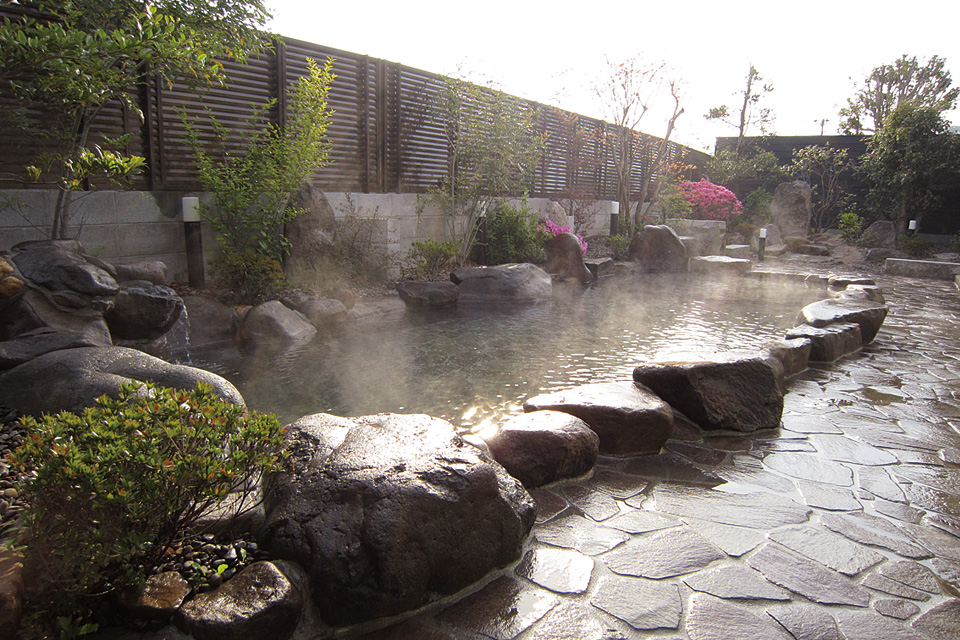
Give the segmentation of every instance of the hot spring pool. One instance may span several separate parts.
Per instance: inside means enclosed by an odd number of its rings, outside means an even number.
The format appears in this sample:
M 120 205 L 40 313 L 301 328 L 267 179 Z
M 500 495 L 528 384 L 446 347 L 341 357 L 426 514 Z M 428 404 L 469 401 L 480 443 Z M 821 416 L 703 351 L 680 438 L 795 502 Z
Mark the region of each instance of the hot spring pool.
M 316 411 L 351 416 L 384 412 L 425 413 L 447 419 L 460 428 L 473 429 L 498 416 L 522 412 L 521 402 L 535 394 L 589 383 L 630 380 L 635 366 L 660 354 L 679 350 L 708 351 L 758 347 L 793 327 L 802 306 L 824 297 L 823 289 L 747 277 L 718 280 L 681 276 L 647 275 L 636 281 L 613 281 L 556 296 L 552 302 L 527 305 L 462 304 L 458 309 L 410 312 L 348 324 L 333 332 L 322 333 L 311 343 L 268 358 L 231 351 L 193 356 L 192 364 L 218 372 L 236 385 L 252 409 L 277 413 L 285 423 Z

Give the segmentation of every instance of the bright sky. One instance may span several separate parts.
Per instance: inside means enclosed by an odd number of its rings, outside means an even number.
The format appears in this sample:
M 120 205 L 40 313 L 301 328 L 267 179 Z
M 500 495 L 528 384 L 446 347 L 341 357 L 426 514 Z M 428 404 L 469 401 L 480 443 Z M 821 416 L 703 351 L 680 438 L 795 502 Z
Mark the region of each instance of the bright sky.
M 960 81 L 960 6 L 952 0 L 889 1 L 809 0 L 798 3 L 744 0 L 713 1 L 533 0 L 361 0 L 331 3 L 314 0 L 271 0 L 275 20 L 267 27 L 282 35 L 384 59 L 440 74 L 465 74 L 468 79 L 494 82 L 507 92 L 593 117 L 604 117 L 593 87 L 606 74 L 607 60 L 620 61 L 633 55 L 650 62 L 664 61 L 684 85 L 684 110 L 672 139 L 695 148 L 712 152 L 716 136 L 735 135 L 735 129 L 702 116 L 711 108 L 725 103 L 736 113 L 736 92 L 742 89 L 751 62 L 774 89 L 760 103 L 774 112 L 773 132 L 782 135 L 810 135 L 822 133 L 837 134 L 838 110 L 871 69 L 906 54 L 924 60 L 935 54 L 944 57 L 957 85 Z M 663 135 L 666 116 L 651 110 L 638 128 L 653 135 Z M 672 105 L 665 90 L 659 103 L 666 109 Z M 947 116 L 955 124 L 960 124 L 956 110 Z

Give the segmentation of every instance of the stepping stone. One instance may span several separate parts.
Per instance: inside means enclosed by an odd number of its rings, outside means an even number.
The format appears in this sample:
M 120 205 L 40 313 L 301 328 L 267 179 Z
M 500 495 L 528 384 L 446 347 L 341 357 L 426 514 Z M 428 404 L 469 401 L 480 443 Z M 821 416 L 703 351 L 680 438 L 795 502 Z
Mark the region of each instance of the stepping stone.
M 539 524 L 549 521 L 565 510 L 569 506 L 565 499 L 553 491 L 545 489 L 535 489 L 529 491 L 537 506 L 537 514 L 536 523 Z
M 855 352 L 861 348 L 863 343 L 859 325 L 848 323 L 842 324 L 834 324 L 821 328 L 814 327 L 805 324 L 794 328 L 787 332 L 786 336 L 787 340 L 802 338 L 809 339 L 812 343 L 809 362 L 832 362 L 843 356 Z
M 893 472 L 899 478 L 922 484 L 960 497 L 960 474 L 956 470 L 940 468 L 917 468 L 900 466 Z
M 818 563 L 775 543 L 767 543 L 747 559 L 748 564 L 762 573 L 766 579 L 820 604 L 842 604 L 863 607 L 868 606 L 870 599 L 870 592 L 838 573 L 829 569 Z
M 886 577 L 912 587 L 935 595 L 941 592 L 939 583 L 934 573 L 928 568 L 916 562 L 904 560 L 885 564 L 880 567 L 880 574 Z
M 724 256 L 735 259 L 749 259 L 751 254 L 751 248 L 749 244 L 734 244 L 730 245 L 726 245 L 723 250 L 724 252 Z
M 528 551 L 515 569 L 515 573 L 553 592 L 571 594 L 583 593 L 588 588 L 594 566 L 593 559 L 576 551 L 563 549 L 541 548 Z
M 651 511 L 637 509 L 620 515 L 605 522 L 605 526 L 611 527 L 632 534 L 641 534 L 673 527 L 683 524 L 680 520 L 674 517 Z
M 695 273 L 718 274 L 743 274 L 749 272 L 752 268 L 752 263 L 749 259 L 749 245 L 745 245 L 747 248 L 747 256 L 732 256 L 728 255 L 722 256 L 713 255 L 709 256 L 700 256 L 694 257 L 690 260 L 689 267 L 690 272 Z
M 804 371 L 807 367 L 812 344 L 809 339 L 798 339 L 769 341 L 763 345 L 762 350 L 768 353 L 782 364 L 784 376 L 788 378 Z
M 877 513 L 888 516 L 909 524 L 917 524 L 924 515 L 926 511 L 908 506 L 900 503 L 887 501 L 881 498 L 875 498 L 873 505 L 874 509 Z
M 960 275 L 960 264 L 951 262 L 887 258 L 885 262 L 885 273 L 889 275 L 954 281 L 957 275 Z
M 819 301 L 803 307 L 797 320 L 799 323 L 821 328 L 836 324 L 849 323 L 857 324 L 860 328 L 863 344 L 869 344 L 874 338 L 882 325 L 887 313 L 887 305 L 866 301 L 832 298 Z
M 757 531 L 741 527 L 722 524 L 687 517 L 683 519 L 690 528 L 717 546 L 731 557 L 740 557 L 754 549 L 764 542 L 764 537 Z
M 926 601 L 930 599 L 930 594 L 879 574 L 875 573 L 871 573 L 862 582 L 863 586 L 894 596 L 920 601 Z
M 677 454 L 668 451 L 655 456 L 643 456 L 635 458 L 628 464 L 626 470 L 631 473 L 646 478 L 690 485 L 699 485 L 707 487 L 713 487 L 724 484 L 724 480 L 715 474 L 701 470 L 689 460 Z
M 561 604 L 553 609 L 523 635 L 524 640 L 627 640 L 615 629 L 598 619 L 597 611 L 593 608 L 574 602 L 561 601 Z M 424 640 L 420 636 L 412 635 L 405 639 Z
M 825 530 L 807 526 L 800 526 L 771 531 L 768 537 L 784 546 L 845 575 L 854 576 L 884 560 L 885 556 L 872 550 L 857 544 L 839 535 Z
M 572 504 L 593 520 L 599 522 L 618 514 L 620 509 L 616 501 L 610 496 L 602 492 L 594 491 L 580 485 L 571 485 L 562 487 L 561 491 Z
M 787 601 L 791 598 L 781 589 L 766 581 L 760 573 L 746 567 L 735 565 L 705 570 L 696 573 L 683 579 L 684 583 L 695 591 L 707 593 L 716 597 L 724 599 L 755 599 Z
M 810 438 L 820 453 L 832 460 L 838 462 L 845 462 L 868 466 L 879 466 L 896 464 L 899 460 L 889 452 L 871 445 L 857 441 L 845 436 L 833 435 L 820 435 Z
M 950 599 L 926 612 L 913 622 L 912 626 L 934 640 L 955 640 L 957 636 L 957 631 L 960 627 L 960 600 Z
M 885 548 L 906 558 L 917 559 L 929 558 L 931 555 L 929 551 L 914 542 L 910 536 L 887 520 L 866 514 L 841 514 L 826 513 L 821 515 L 821 523 L 829 529 L 844 536 L 857 543 Z
M 682 608 L 678 585 L 643 579 L 607 576 L 599 581 L 597 590 L 591 598 L 591 604 L 601 610 L 621 620 L 637 630 L 678 629 Z
M 591 556 L 606 552 L 616 547 L 629 539 L 629 535 L 616 530 L 600 526 L 587 518 L 577 515 L 572 515 L 559 518 L 534 528 L 534 535 L 539 541 L 556 546 L 576 550 Z
M 697 490 L 687 487 L 666 484 L 657 486 L 654 491 L 654 496 L 658 510 L 684 518 L 689 517 L 718 523 L 766 530 L 789 524 L 799 524 L 807 521 L 810 510 L 785 497 L 772 495 L 767 493 L 735 494 L 709 490 Z
M 707 355 L 691 354 L 686 358 L 646 363 L 635 368 L 633 374 L 634 382 L 646 386 L 703 429 L 725 429 L 746 432 L 778 427 L 783 409 L 783 395 L 777 373 L 769 360 L 756 352 L 734 351 Z
M 771 469 L 797 479 L 822 482 L 842 487 L 848 487 L 853 485 L 853 473 L 849 468 L 841 464 L 822 459 L 815 454 L 788 452 L 781 452 L 768 455 L 764 460 L 764 465 Z
M 931 552 L 936 557 L 947 560 L 960 561 L 960 539 L 934 528 L 908 523 L 899 525 L 920 544 Z
M 909 601 L 895 598 L 883 599 L 875 600 L 872 605 L 875 610 L 882 615 L 901 620 L 905 620 L 920 612 L 920 608 L 915 604 Z
M 890 619 L 872 611 L 841 610 L 837 612 L 837 618 L 842 632 L 848 640 L 931 640 L 928 637 L 913 631 L 901 622 Z
M 558 604 L 559 600 L 554 594 L 538 589 L 526 588 L 517 580 L 504 576 L 491 583 L 476 593 L 467 597 L 440 613 L 437 618 L 440 622 L 454 627 L 468 630 L 496 640 L 511 640 L 531 626 L 543 617 Z
M 904 494 L 897 482 L 892 479 L 886 470 L 877 468 L 864 467 L 859 469 L 857 474 L 860 487 L 878 497 L 893 502 L 902 503 L 906 501 Z
M 720 638 L 735 638 L 739 640 L 793 640 L 776 622 L 768 617 L 704 594 L 696 593 L 690 599 L 690 608 L 685 625 L 685 630 L 691 640 L 716 640 Z
M 767 613 L 792 634 L 795 640 L 843 640 L 834 618 L 821 607 L 808 604 L 794 603 L 785 607 L 768 608 Z
M 790 480 L 772 472 L 764 466 L 760 460 L 750 455 L 735 455 L 729 463 L 717 468 L 716 472 L 728 482 L 736 485 L 760 487 L 766 488 L 770 492 L 778 494 L 789 495 L 796 493 L 794 483 Z M 739 493 L 747 493 L 745 490 Z
M 605 469 L 597 469 L 590 479 L 580 484 L 595 490 L 601 491 L 617 499 L 624 500 L 641 492 L 649 486 L 649 481 L 637 475 L 613 471 Z
M 835 511 L 850 511 L 861 510 L 862 506 L 850 490 L 820 483 L 801 480 L 797 480 L 796 484 L 808 506 Z
M 523 405 L 526 412 L 549 410 L 564 412 L 576 416 L 588 424 L 599 436 L 600 453 L 615 455 L 638 455 L 658 453 L 670 435 L 673 427 L 673 412 L 666 403 L 647 389 L 631 383 L 612 382 L 583 385 L 570 390 L 541 394 L 527 400 Z
M 717 560 L 723 559 L 727 556 L 717 547 L 685 526 L 661 531 L 644 536 L 619 549 L 612 551 L 603 558 L 604 562 L 613 572 L 622 575 L 659 579 L 686 574 L 702 568 Z

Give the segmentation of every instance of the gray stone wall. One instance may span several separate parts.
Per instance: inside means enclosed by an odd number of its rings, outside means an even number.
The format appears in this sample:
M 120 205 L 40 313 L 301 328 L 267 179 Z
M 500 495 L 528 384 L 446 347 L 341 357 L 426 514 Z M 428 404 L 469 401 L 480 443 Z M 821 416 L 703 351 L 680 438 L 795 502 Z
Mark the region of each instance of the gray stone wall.
M 187 262 L 183 223 L 181 219 L 181 197 L 189 195 L 200 195 L 202 201 L 209 197 L 195 192 L 104 191 L 76 192 L 68 234 L 81 241 L 87 252 L 108 262 L 125 263 L 147 260 L 161 260 L 166 262 L 170 281 L 187 281 Z M 379 220 L 374 244 L 384 249 L 390 257 L 404 256 L 414 241 L 445 237 L 445 221 L 442 213 L 434 207 L 425 207 L 418 213 L 418 196 L 413 194 L 326 193 L 338 220 L 352 214 Z M 0 190 L 0 252 L 22 241 L 48 238 L 58 191 L 54 190 L 31 190 Z M 608 228 L 612 202 L 598 201 L 593 219 L 583 235 L 604 234 Z M 557 204 L 546 198 L 531 198 L 529 202 L 530 209 L 562 225 L 568 222 Z M 203 246 L 207 272 L 217 250 L 216 237 L 204 222 Z
M 175 192 L 92 191 L 75 193 L 67 235 L 80 240 L 87 252 L 108 262 L 125 263 L 147 260 L 161 260 L 167 264 L 169 280 L 187 281 L 187 266 L 183 224 L 180 220 L 180 198 L 192 194 Z M 58 192 L 54 190 L 5 190 L 0 193 L 0 250 L 7 250 L 21 241 L 44 239 L 48 237 Z M 216 249 L 215 236 L 206 228 L 203 240 L 205 249 Z

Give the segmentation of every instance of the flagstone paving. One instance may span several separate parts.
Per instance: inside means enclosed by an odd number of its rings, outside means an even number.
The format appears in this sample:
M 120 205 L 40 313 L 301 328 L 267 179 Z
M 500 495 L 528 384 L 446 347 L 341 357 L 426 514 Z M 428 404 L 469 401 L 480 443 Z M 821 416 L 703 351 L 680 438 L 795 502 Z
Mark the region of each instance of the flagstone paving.
M 953 284 L 878 275 L 890 311 L 874 343 L 833 363 L 818 363 L 789 381 L 781 429 L 753 434 L 702 433 L 680 418 L 671 440 L 659 455 L 601 459 L 592 476 L 531 492 L 541 510 L 523 559 L 487 585 L 453 603 L 436 606 L 394 626 L 364 635 L 364 640 L 630 640 L 634 639 L 691 640 L 761 639 L 766 640 L 942 640 L 960 638 L 960 295 Z

